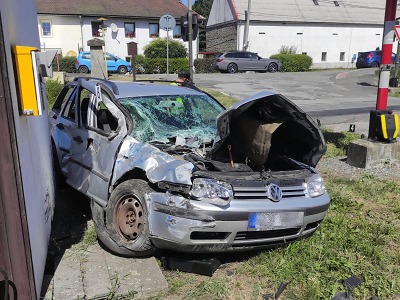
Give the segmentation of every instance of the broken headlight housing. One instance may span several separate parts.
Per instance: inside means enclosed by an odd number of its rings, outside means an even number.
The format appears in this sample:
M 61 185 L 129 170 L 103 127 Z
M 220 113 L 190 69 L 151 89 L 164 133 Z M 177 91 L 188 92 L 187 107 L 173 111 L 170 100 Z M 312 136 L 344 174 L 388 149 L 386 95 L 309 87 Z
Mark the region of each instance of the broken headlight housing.
M 233 198 L 233 190 L 230 184 L 223 182 L 205 178 L 197 178 L 193 180 L 193 184 L 190 193 L 190 195 L 199 200 L 203 200 L 212 204 L 220 206 L 224 206 L 230 203 Z
M 307 189 L 308 195 L 312 197 L 316 197 L 321 195 L 325 193 L 326 190 L 324 185 L 322 177 L 319 175 L 315 174 L 308 179 L 306 185 L 307 183 Z

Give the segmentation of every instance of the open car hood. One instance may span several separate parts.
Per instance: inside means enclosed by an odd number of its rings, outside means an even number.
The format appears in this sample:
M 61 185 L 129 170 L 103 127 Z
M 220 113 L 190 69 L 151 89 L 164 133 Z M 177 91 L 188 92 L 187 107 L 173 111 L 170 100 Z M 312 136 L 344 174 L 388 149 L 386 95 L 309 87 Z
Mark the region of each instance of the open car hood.
M 211 153 L 212 158 L 217 159 L 222 158 L 249 163 L 257 170 L 274 170 L 285 169 L 280 161 L 290 158 L 310 166 L 314 168 L 326 150 L 326 143 L 318 126 L 310 117 L 291 101 L 279 94 L 267 92 L 262 92 L 237 103 L 219 115 L 217 119 L 217 138 Z

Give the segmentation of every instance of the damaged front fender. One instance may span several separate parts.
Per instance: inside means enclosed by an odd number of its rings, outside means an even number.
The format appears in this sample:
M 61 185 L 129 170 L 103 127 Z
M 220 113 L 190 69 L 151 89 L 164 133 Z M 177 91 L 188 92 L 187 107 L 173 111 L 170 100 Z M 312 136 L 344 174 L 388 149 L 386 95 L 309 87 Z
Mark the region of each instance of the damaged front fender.
M 161 181 L 165 182 L 169 182 L 177 184 L 188 185 L 192 185 L 191 176 L 194 168 L 193 164 L 185 160 L 179 160 L 151 145 L 138 142 L 132 137 L 128 136 L 124 141 L 117 156 L 111 184 L 112 186 L 125 174 L 131 170 L 138 168 L 144 171 L 148 180 L 152 183 L 156 183 Z

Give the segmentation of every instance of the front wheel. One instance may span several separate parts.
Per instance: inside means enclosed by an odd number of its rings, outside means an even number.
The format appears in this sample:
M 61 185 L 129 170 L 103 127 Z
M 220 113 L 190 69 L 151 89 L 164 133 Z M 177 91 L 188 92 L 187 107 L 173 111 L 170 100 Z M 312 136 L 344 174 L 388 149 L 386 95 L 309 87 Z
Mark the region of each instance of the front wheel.
M 118 71 L 119 74 L 126 74 L 128 71 L 126 66 L 119 66 Z
M 94 222 L 97 226 L 96 231 L 101 242 L 111 251 L 123 256 L 132 257 L 146 256 L 153 253 L 155 249 L 150 240 L 148 214 L 145 197 L 146 194 L 152 192 L 152 190 L 147 182 L 143 180 L 129 180 L 120 184 L 111 194 L 109 201 L 105 210 L 105 224 L 101 222 Z M 93 216 L 94 220 L 97 217 Z
M 87 66 L 79 66 L 78 71 L 80 72 L 78 73 L 82 73 L 86 74 L 89 73 L 89 70 Z
M 236 73 L 238 70 L 238 68 L 236 64 L 234 63 L 230 63 L 227 67 L 227 71 L 230 73 Z
M 278 65 L 275 63 L 270 63 L 268 66 L 268 70 L 270 73 L 274 73 L 278 71 Z

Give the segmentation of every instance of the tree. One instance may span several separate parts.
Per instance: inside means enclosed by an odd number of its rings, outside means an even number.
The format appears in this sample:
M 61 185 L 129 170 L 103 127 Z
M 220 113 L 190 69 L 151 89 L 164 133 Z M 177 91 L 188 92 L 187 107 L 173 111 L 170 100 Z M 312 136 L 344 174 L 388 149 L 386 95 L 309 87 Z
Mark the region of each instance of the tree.
M 167 38 L 157 38 L 150 43 L 144 47 L 144 54 L 146 58 L 167 58 Z M 170 39 L 168 42 L 169 54 L 169 58 L 187 58 L 187 51 L 183 43 L 179 41 Z
M 200 22 L 199 27 L 199 50 L 202 51 L 206 50 L 206 26 L 213 2 L 213 0 L 196 0 L 196 1 L 192 7 L 195 12 L 199 14 L 206 19 Z

